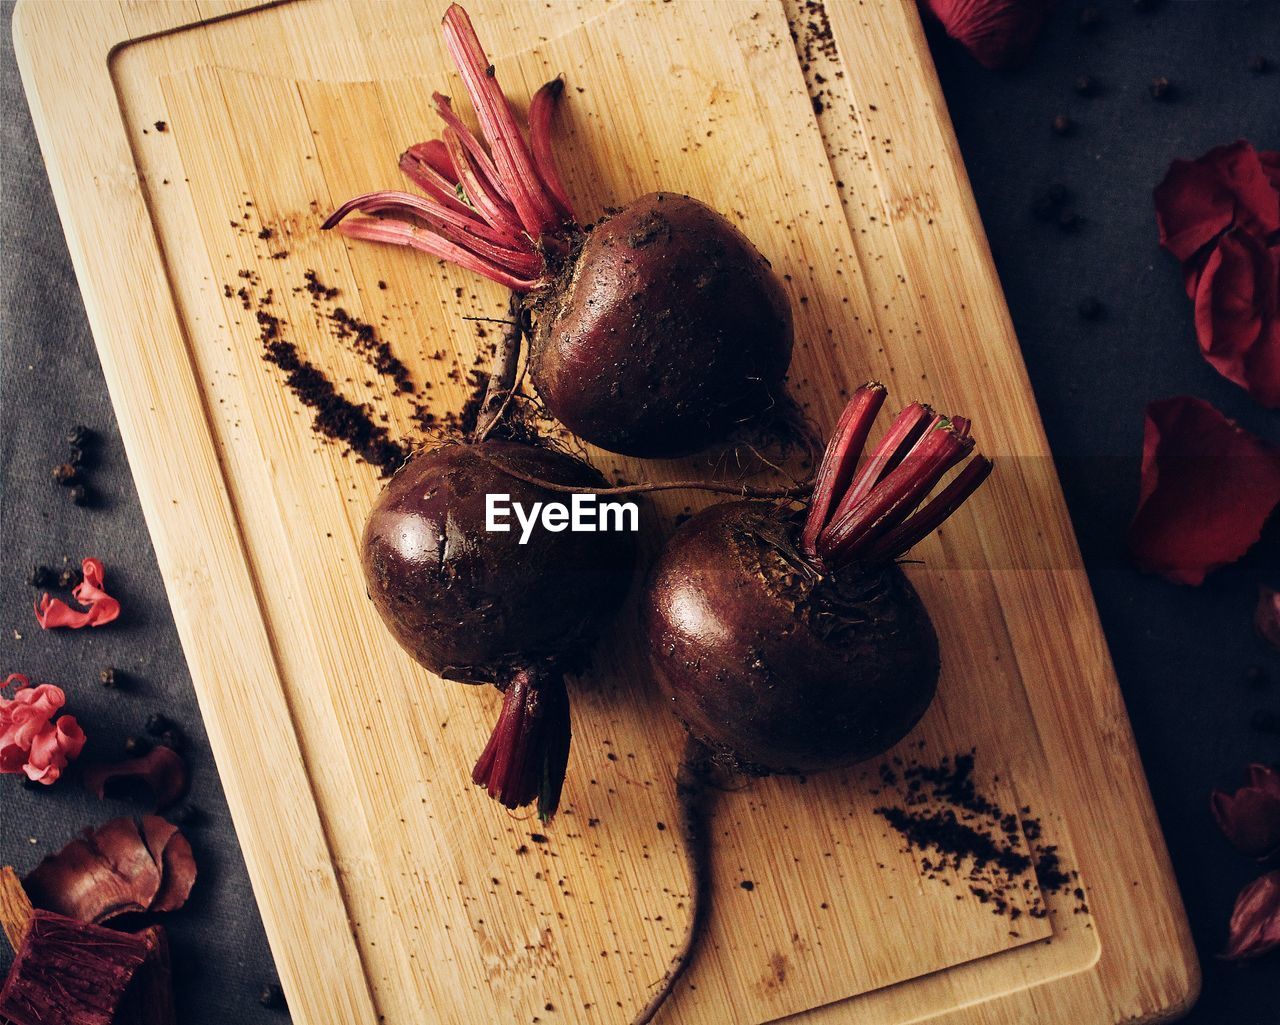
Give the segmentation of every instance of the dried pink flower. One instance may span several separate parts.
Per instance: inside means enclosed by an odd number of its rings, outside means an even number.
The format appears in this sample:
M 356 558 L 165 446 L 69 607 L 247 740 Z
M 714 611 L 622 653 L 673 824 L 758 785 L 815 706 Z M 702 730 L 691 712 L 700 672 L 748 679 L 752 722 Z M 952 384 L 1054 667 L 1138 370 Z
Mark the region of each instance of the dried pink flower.
M 31 780 L 48 785 L 56 781 L 69 762 L 81 753 L 87 738 L 74 716 L 64 715 L 54 719 L 67 700 L 62 689 L 51 684 L 31 686 L 27 677 L 14 672 L 0 684 L 0 773 L 11 774 L 22 772 Z M 2 691 L 13 683 L 17 685 L 12 698 L 5 697 Z

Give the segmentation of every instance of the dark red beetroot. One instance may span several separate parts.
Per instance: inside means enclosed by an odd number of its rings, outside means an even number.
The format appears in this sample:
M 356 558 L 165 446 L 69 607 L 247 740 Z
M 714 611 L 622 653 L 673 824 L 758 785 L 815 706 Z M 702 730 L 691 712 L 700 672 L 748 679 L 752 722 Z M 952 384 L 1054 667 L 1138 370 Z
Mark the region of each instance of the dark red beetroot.
M 634 534 L 616 532 L 550 532 L 539 525 L 527 544 L 521 544 L 519 527 L 505 533 L 486 531 L 486 495 L 503 494 L 531 509 L 535 502 L 565 501 L 565 493 L 531 483 L 536 479 L 564 487 L 597 488 L 605 483 L 594 469 L 567 455 L 521 443 L 493 440 L 449 445 L 412 457 L 387 485 L 368 517 L 362 543 L 364 572 L 370 596 L 392 634 L 421 665 L 449 680 L 493 684 L 506 693 L 501 713 L 472 778 L 509 808 L 536 800 L 544 821 L 556 812 L 570 744 L 569 706 L 562 673 L 579 668 L 602 622 L 614 612 L 625 594 L 634 562 Z
M 752 773 L 802 773 L 848 765 L 880 754 L 906 735 L 922 716 L 935 692 L 939 670 L 938 642 L 925 607 L 894 561 L 942 522 L 977 488 L 992 466 L 978 455 L 931 502 L 921 505 L 939 480 L 974 448 L 967 419 L 941 417 L 917 403 L 903 412 L 860 470 L 854 469 L 886 390 L 874 383 L 859 390 L 846 408 L 821 465 L 803 524 L 784 505 L 741 501 L 714 506 L 685 523 L 671 539 L 651 571 L 642 608 L 652 663 L 668 697 L 692 736 L 737 769 Z
M 736 424 L 779 400 L 793 342 L 790 302 L 768 262 L 727 219 L 695 199 L 665 192 L 643 196 L 588 230 L 578 224 L 553 160 L 549 121 L 564 84 L 558 79 L 544 85 L 530 102 L 527 144 L 465 12 L 454 4 L 443 19 L 445 39 L 473 102 L 487 149 L 453 112 L 449 98 L 435 93 L 436 109 L 445 123 L 442 139 L 412 146 L 401 158 L 401 169 L 427 196 L 383 190 L 349 200 L 325 222 L 352 237 L 410 246 L 466 267 L 523 294 L 537 321 L 529 355 L 529 372 L 546 407 L 579 437 L 612 451 L 641 456 L 672 456 L 694 451 L 722 437 Z M 354 211 L 377 216 L 346 219 Z

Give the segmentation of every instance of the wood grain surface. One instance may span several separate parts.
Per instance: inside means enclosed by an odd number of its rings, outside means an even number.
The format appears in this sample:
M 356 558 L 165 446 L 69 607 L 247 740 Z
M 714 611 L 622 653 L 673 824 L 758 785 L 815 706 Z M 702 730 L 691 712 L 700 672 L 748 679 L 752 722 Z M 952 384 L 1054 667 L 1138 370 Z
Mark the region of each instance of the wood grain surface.
M 349 397 L 379 411 L 395 436 L 415 437 L 414 401 L 457 410 L 496 327 L 463 317 L 502 317 L 502 290 L 420 255 L 346 242 L 317 228 L 337 201 L 374 187 L 400 187 L 396 154 L 435 132 L 431 90 L 464 95 L 437 31 L 443 3 L 304 0 L 264 8 L 212 3 L 21 4 L 14 33 L 38 131 L 126 445 L 255 890 L 296 1022 L 626 1021 L 657 980 L 684 926 L 686 897 L 671 779 L 681 739 L 645 672 L 630 607 L 619 616 L 587 674 L 571 682 L 575 736 L 563 813 L 549 828 L 504 811 L 469 784 L 467 771 L 497 713 L 496 692 L 437 681 L 409 661 L 378 623 L 359 579 L 358 531 L 380 484 L 375 471 L 312 435 L 308 414 L 264 360 L 256 313 L 267 294 L 285 335 Z M 810 6 L 764 0 L 631 2 L 470 5 L 505 89 L 521 105 L 541 82 L 563 71 L 569 87 L 558 121 L 562 170 L 579 209 L 592 215 L 654 188 L 691 193 L 730 215 L 783 273 L 796 311 L 797 349 L 790 390 L 819 428 L 829 428 L 848 389 L 873 376 L 886 382 L 897 405 L 917 398 L 969 416 L 997 474 L 909 568 L 937 623 L 946 663 L 938 701 L 898 754 L 927 760 L 975 748 L 978 780 L 1005 808 L 1031 807 L 1087 895 L 1084 900 L 1027 885 L 1019 900 L 1049 907 L 1047 918 L 996 916 L 956 878 L 930 879 L 873 810 L 883 799 L 875 769 L 761 783 L 717 797 L 714 912 L 703 952 L 664 1020 L 756 1023 L 794 1014 L 812 1022 L 1120 1022 L 1169 1018 L 1194 996 L 1198 969 L 1047 447 L 914 7 L 897 0 Z M 400 394 L 334 326 L 336 305 L 373 324 L 414 376 L 415 396 Z M 647 464 L 591 451 L 597 466 L 641 480 L 726 471 L 713 457 Z M 690 497 L 664 495 L 647 510 L 646 550 L 651 552 Z M 308 270 L 339 293 L 326 301 L 304 287 Z

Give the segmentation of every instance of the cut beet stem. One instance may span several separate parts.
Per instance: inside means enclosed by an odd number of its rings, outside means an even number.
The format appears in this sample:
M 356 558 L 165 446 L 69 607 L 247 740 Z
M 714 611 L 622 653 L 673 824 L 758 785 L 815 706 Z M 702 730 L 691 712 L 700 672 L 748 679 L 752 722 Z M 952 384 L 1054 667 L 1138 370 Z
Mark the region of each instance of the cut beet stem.
M 465 11 L 455 3 L 442 20 L 446 44 L 464 82 L 481 128 L 477 136 L 454 110 L 450 97 L 434 92 L 434 107 L 443 124 L 441 139 L 412 145 L 400 158 L 400 169 L 427 194 L 422 198 L 384 191 L 359 196 L 343 204 L 322 224 L 349 237 L 416 248 L 470 270 L 522 293 L 549 288 L 559 262 L 570 249 L 570 239 L 581 233 L 556 167 L 551 138 L 551 118 L 564 84 L 557 78 L 541 87 L 530 102 L 528 142 Z M 376 217 L 347 219 L 355 211 Z
M 485 747 L 473 770 L 472 780 L 507 808 L 514 809 L 537 799 L 539 817 L 544 823 L 552 818 L 558 807 L 566 771 L 571 735 L 568 698 L 562 674 L 552 670 L 521 669 L 514 673 L 505 690 L 501 712 Z
M 932 408 L 919 403 L 912 403 L 900 412 L 870 456 L 854 476 L 850 485 L 829 520 L 838 519 L 855 506 L 889 472 L 901 462 L 935 419 Z
M 537 171 L 548 192 L 558 205 L 561 218 L 568 223 L 575 223 L 576 219 L 571 202 L 560 178 L 554 158 L 551 133 L 551 117 L 564 91 L 564 78 L 557 77 L 546 83 L 535 93 L 529 108 L 530 143 Z
M 936 529 L 958 509 L 977 489 L 993 469 L 992 461 L 979 454 L 968 462 L 951 482 L 922 508 L 878 540 L 867 553 L 868 561 L 885 561 L 899 558 Z
M 801 544 L 802 551 L 811 557 L 815 555 L 817 537 L 829 521 L 833 501 L 848 489 L 874 420 L 888 394 L 886 388 L 877 382 L 869 382 L 858 390 L 844 408 L 817 472 Z
M 884 387 L 873 383 L 860 388 L 845 407 L 821 460 L 800 541 L 801 552 L 820 567 L 835 568 L 856 561 L 871 563 L 898 559 L 948 518 L 979 487 L 992 470 L 991 460 L 977 456 L 934 498 L 926 503 L 930 492 L 953 467 L 965 460 L 975 447 L 969 418 L 944 416 L 917 402 L 903 410 L 860 468 L 854 469 L 875 417 L 885 397 Z
M 535 241 L 558 226 L 553 200 L 548 198 L 508 101 L 499 84 L 467 13 L 456 3 L 444 14 L 443 25 L 446 45 L 465 83 L 485 136 L 489 143 L 503 190 L 515 208 L 527 233 Z

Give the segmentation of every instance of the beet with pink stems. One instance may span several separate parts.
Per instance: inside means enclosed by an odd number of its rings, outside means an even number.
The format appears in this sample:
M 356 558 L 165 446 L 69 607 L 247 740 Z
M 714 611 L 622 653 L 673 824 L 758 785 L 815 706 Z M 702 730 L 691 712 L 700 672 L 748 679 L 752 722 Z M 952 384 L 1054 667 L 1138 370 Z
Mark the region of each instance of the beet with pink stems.
M 738 502 L 717 504 L 688 521 L 674 534 L 650 572 L 642 605 L 650 658 L 667 697 L 691 735 L 733 768 L 753 774 L 804 773 L 849 765 L 879 755 L 905 736 L 923 715 L 935 693 L 940 667 L 938 641 L 926 609 L 895 561 L 940 524 L 987 478 L 992 462 L 977 455 L 932 500 L 924 501 L 946 473 L 973 451 L 968 419 L 938 415 L 919 403 L 905 409 L 860 468 L 856 465 L 886 391 L 874 382 L 858 390 L 845 409 L 819 469 L 804 521 L 778 503 Z
M 779 401 L 793 343 L 790 301 L 768 262 L 729 220 L 697 200 L 670 192 L 642 196 L 590 228 L 579 225 L 554 162 L 549 122 L 564 85 L 559 78 L 544 85 L 530 101 L 528 143 L 465 12 L 454 4 L 442 19 L 445 40 L 471 98 L 487 148 L 456 115 L 448 96 L 433 95 L 444 127 L 441 139 L 414 145 L 401 156 L 400 168 L 426 195 L 384 190 L 348 200 L 324 222 L 351 237 L 412 247 L 469 269 L 521 293 L 536 319 L 528 357 L 529 373 L 545 406 L 574 434 L 611 451 L 638 456 L 673 456 L 695 451 L 725 436 L 733 426 Z
M 565 454 L 513 441 L 488 440 L 451 444 L 413 456 L 388 483 L 369 515 L 362 539 L 362 560 L 368 592 L 389 630 L 416 661 L 447 680 L 495 685 L 505 694 L 500 716 L 473 772 L 473 780 L 509 809 L 536 801 L 545 822 L 557 809 L 569 752 L 570 718 L 563 673 L 580 668 L 602 623 L 616 610 L 627 590 L 635 558 L 634 533 L 554 531 L 539 526 L 524 545 L 518 527 L 508 532 L 487 531 L 487 494 L 505 494 L 528 509 L 536 502 L 564 501 L 563 489 L 591 491 L 606 483 L 594 469 Z

